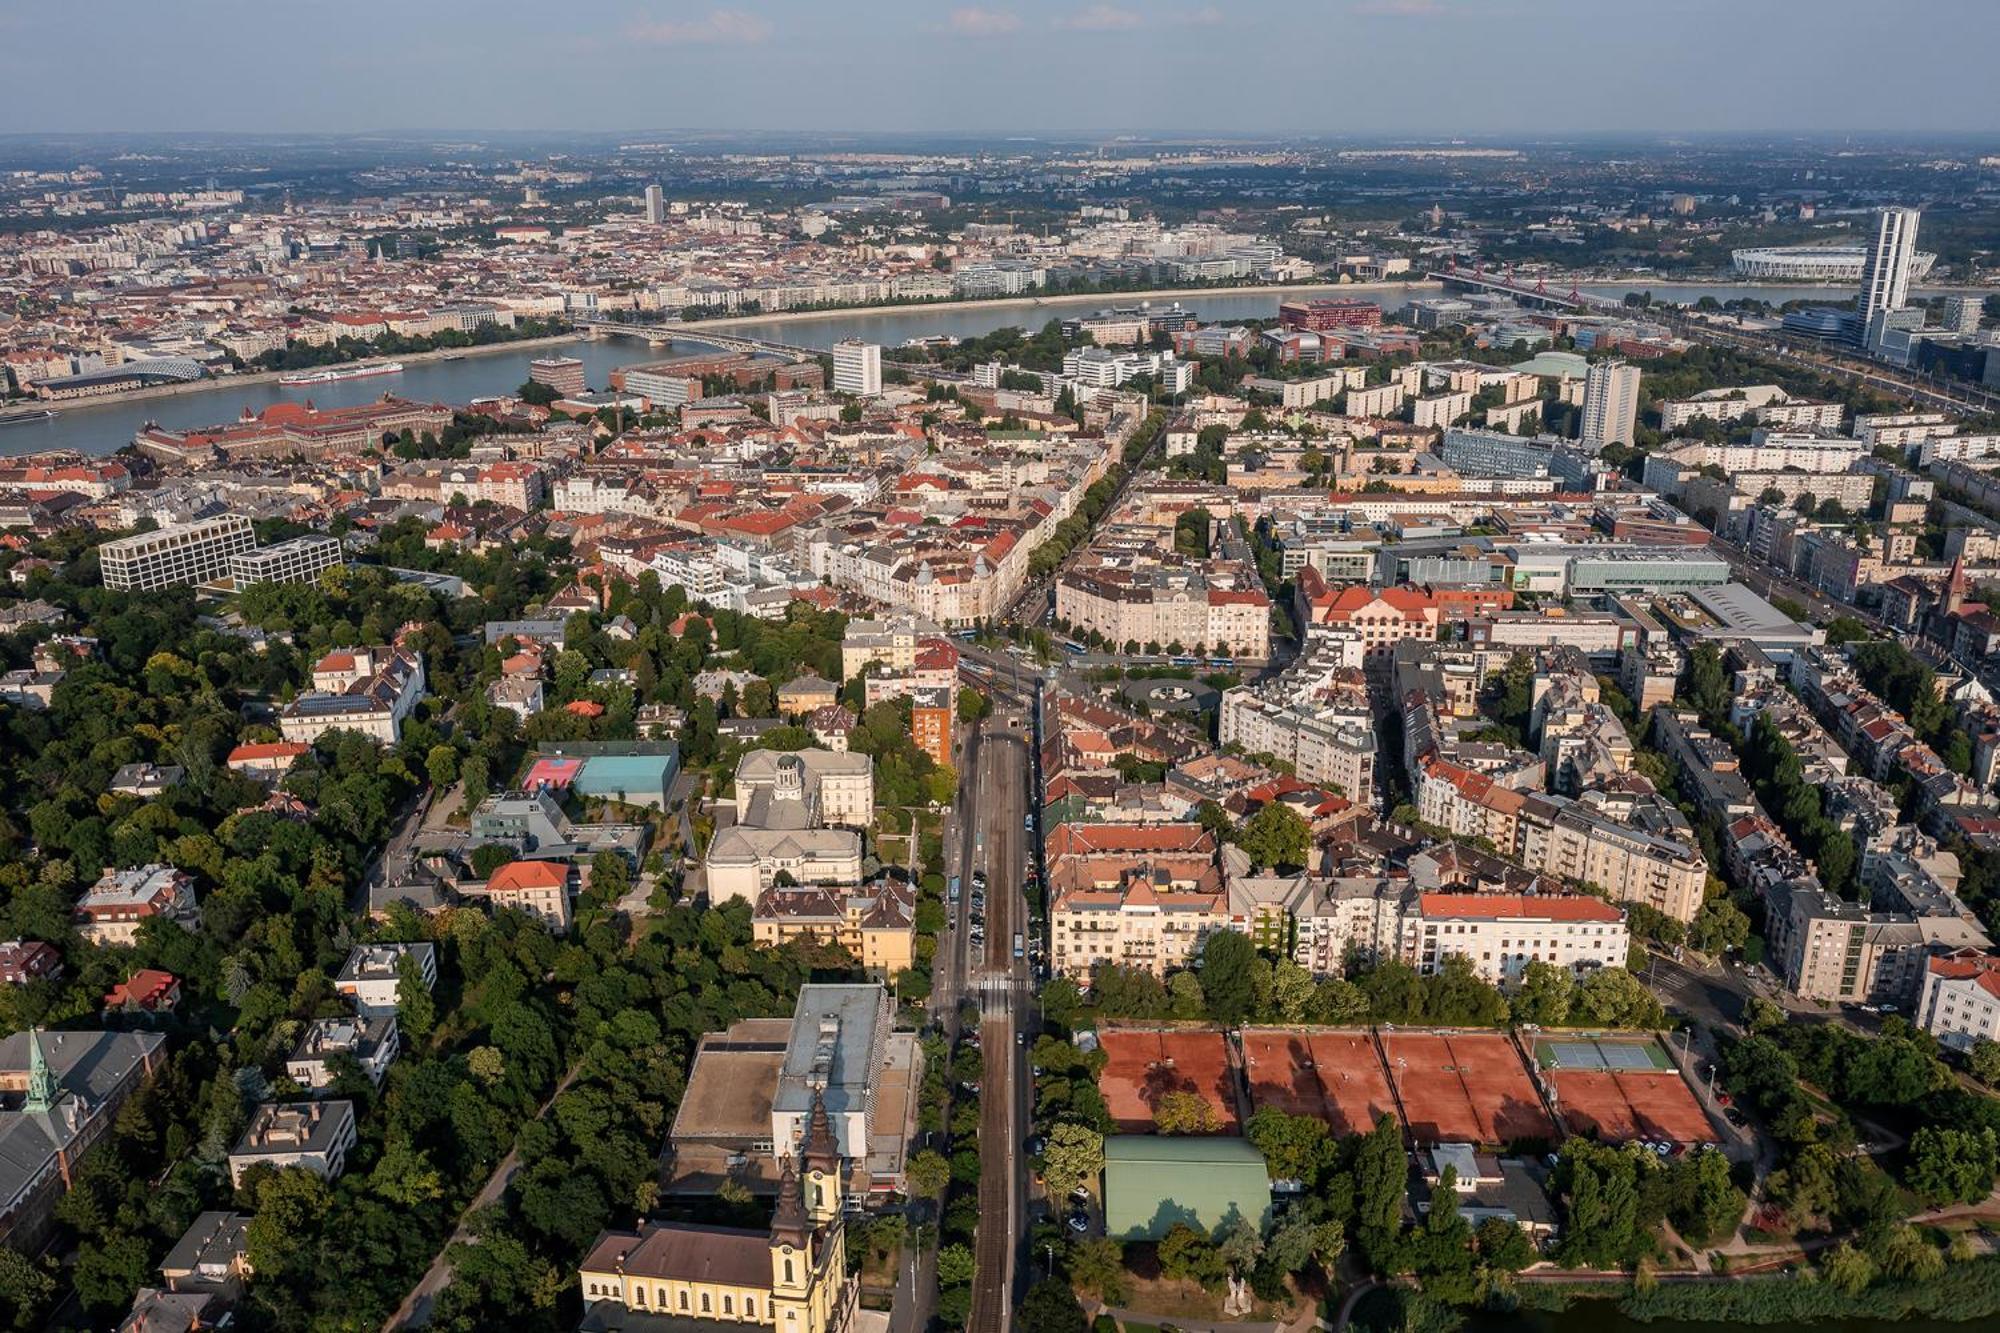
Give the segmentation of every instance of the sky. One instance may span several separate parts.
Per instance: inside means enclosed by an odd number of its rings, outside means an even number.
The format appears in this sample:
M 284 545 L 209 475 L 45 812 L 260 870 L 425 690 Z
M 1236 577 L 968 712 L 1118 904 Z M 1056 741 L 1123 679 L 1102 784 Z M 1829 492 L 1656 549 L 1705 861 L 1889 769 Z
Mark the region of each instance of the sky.
M 1515 136 L 1789 131 L 2000 132 L 1993 68 L 2000 51 L 1999 0 L 1164 0 L 275 0 L 0 2 L 0 132 L 215 131 L 219 132 L 785 130 L 1072 135 L 1142 133 Z

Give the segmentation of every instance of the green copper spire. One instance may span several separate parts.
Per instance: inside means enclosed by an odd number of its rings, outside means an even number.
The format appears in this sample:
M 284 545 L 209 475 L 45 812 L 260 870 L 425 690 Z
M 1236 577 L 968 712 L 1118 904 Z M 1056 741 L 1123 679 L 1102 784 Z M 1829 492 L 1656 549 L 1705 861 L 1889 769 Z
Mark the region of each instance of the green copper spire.
M 28 1033 L 30 1052 L 29 1078 L 24 1109 L 29 1112 L 45 1113 L 51 1110 L 61 1094 L 61 1088 L 44 1055 L 38 1030 L 31 1028 Z

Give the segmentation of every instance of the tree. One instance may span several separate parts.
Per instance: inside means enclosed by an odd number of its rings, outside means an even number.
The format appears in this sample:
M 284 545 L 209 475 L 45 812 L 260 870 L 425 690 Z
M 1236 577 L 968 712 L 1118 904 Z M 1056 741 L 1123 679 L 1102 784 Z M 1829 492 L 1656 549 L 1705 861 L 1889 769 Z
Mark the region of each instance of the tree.
M 1256 1226 L 1248 1219 L 1239 1215 L 1225 1222 L 1218 1230 L 1216 1238 L 1218 1255 L 1239 1275 L 1254 1266 L 1265 1246 Z
M 1015 1324 L 1026 1333 L 1086 1333 L 1089 1323 L 1069 1283 L 1055 1279 L 1045 1279 L 1031 1287 L 1015 1312 Z
M 1218 1022 L 1232 1025 L 1241 1023 L 1251 1015 L 1254 1006 L 1256 953 L 1255 947 L 1246 935 L 1229 930 L 1211 932 L 1203 943 L 1201 958 L 1201 984 L 1208 1003 L 1210 1015 Z
M 950 1164 L 941 1154 L 931 1149 L 922 1149 L 912 1158 L 906 1171 L 907 1182 L 913 1197 L 933 1199 L 941 1197 L 950 1179 Z
M 1184 1223 L 1176 1223 L 1158 1243 L 1157 1253 L 1162 1272 L 1171 1278 L 1195 1281 L 1205 1286 L 1218 1285 L 1226 1275 L 1225 1261 L 1207 1236 Z
M 1231 839 L 1235 830 L 1236 822 L 1226 809 L 1212 799 L 1204 799 L 1197 808 L 1196 815 L 1200 825 L 1214 837 L 1218 845 Z
M 1049 1134 L 1044 1156 L 1043 1178 L 1051 1198 L 1062 1199 L 1080 1186 L 1094 1184 L 1102 1174 L 1104 1163 L 1104 1136 L 1085 1125 L 1064 1122 L 1056 1124 Z
M 1287 958 L 1282 958 L 1269 965 L 1268 980 L 1263 1016 L 1268 1020 L 1286 1024 L 1305 1023 L 1317 993 L 1316 984 L 1308 970 Z
M 1752 996 L 1745 1005 L 1744 1020 L 1746 1028 L 1754 1037 L 1784 1027 L 1787 1021 L 1787 1016 L 1782 1008 L 1773 1002 L 1761 996 Z
M 1257 866 L 1275 869 L 1289 868 L 1294 870 L 1305 867 L 1312 846 L 1311 829 L 1305 819 L 1288 806 L 1274 800 L 1265 803 L 1243 828 L 1237 839 L 1238 844 Z
M 1620 967 L 1606 967 L 1592 973 L 1578 986 L 1573 1006 L 1572 1019 L 1580 1017 L 1583 1022 L 1604 1026 L 1660 1029 L 1668 1024 L 1663 1006 L 1629 971 Z
M 1705 902 L 1688 928 L 1688 942 L 1699 951 L 1711 954 L 1719 954 L 1732 949 L 1741 949 L 1747 941 L 1751 924 L 1746 914 L 1731 899 L 1718 897 Z
M 430 749 L 426 758 L 426 775 L 432 786 L 441 790 L 449 787 L 457 781 L 459 758 L 456 749 L 447 744 L 437 744 Z
M 1264 1159 L 1273 1178 L 1299 1181 L 1311 1188 L 1317 1184 L 1319 1176 L 1330 1164 L 1334 1147 L 1327 1124 L 1316 1117 L 1291 1115 L 1274 1106 L 1264 1106 L 1253 1114 L 1245 1125 L 1245 1136 Z
M 1096 1292 L 1106 1303 L 1115 1304 L 1129 1297 L 1129 1290 L 1122 1246 L 1118 1241 L 1103 1237 L 1088 1237 L 1074 1241 L 1070 1247 L 1067 1266 L 1071 1279 L 1084 1290 Z
M 435 1027 L 436 1005 L 422 974 L 421 966 L 414 951 L 405 951 L 398 962 L 397 1005 L 397 1020 L 400 1031 L 414 1044 L 425 1042 Z
M 244 1192 L 254 1196 L 255 1212 L 245 1234 L 249 1262 L 261 1281 L 279 1279 L 289 1273 L 310 1272 L 314 1252 L 308 1243 L 316 1235 L 332 1206 L 332 1189 L 322 1177 L 304 1168 L 290 1168 L 269 1172 L 255 1167 L 245 1177 Z
M 440 1198 L 445 1190 L 442 1176 L 431 1164 L 425 1153 L 401 1140 L 389 1145 L 369 1178 L 370 1190 L 393 1203 L 408 1208 L 415 1208 Z
M 1743 1214 L 1746 1199 L 1731 1181 L 1729 1164 L 1723 1153 L 1709 1148 L 1683 1158 L 1675 1164 L 1671 1176 L 1672 1196 L 1669 1203 L 1669 1217 L 1684 1237 L 1693 1244 L 1704 1245 L 1733 1234 Z
M 1979 1038 L 1968 1053 L 1968 1067 L 1974 1077 L 1989 1087 L 2000 1086 L 2000 1043 L 1987 1038 Z
M 1570 1011 L 1575 985 L 1573 973 L 1568 968 L 1541 961 L 1531 961 L 1524 970 L 1521 983 L 1512 1001 L 1512 1014 L 1515 1021 L 1523 1024 L 1547 1026 L 1558 1025 L 1565 1021 Z
M 487 843 L 474 848 L 470 860 L 470 867 L 474 876 L 482 880 L 488 879 L 499 868 L 512 862 L 514 858 L 513 850 L 501 843 Z
M 1794 1227 L 1808 1225 L 1831 1214 L 1836 1204 L 1838 1163 L 1830 1149 L 1823 1144 L 1813 1143 L 1801 1147 L 1786 1168 L 1771 1173 L 1766 1183 L 1766 1192 L 1770 1199 L 1785 1211 Z
M 11 1328 L 25 1330 L 39 1327 L 47 1307 L 56 1290 L 56 1281 L 45 1262 L 30 1258 L 13 1249 L 0 1247 L 0 1307 L 11 1314 Z
M 116 1231 L 98 1240 L 86 1240 L 79 1246 L 72 1276 L 75 1291 L 86 1307 L 102 1314 L 129 1307 L 134 1292 L 144 1284 L 151 1268 L 149 1243 L 143 1238 L 121 1231 Z
M 1387 1114 L 1379 1118 L 1373 1130 L 1363 1137 L 1354 1154 L 1353 1173 L 1355 1183 L 1357 1238 L 1372 1265 L 1382 1267 L 1400 1225 L 1402 1203 L 1406 1190 L 1407 1165 L 1399 1122 Z
M 1874 1247 L 1873 1257 L 1883 1273 L 1894 1279 L 1914 1282 L 1931 1281 L 1942 1275 L 1945 1266 L 1943 1253 L 1915 1227 L 1906 1223 L 1900 1223 L 1889 1230 L 1879 1244 Z
M 1967 1130 L 1924 1124 L 1915 1131 L 1909 1142 L 1910 1167 L 1907 1178 L 1910 1188 L 1934 1205 L 1977 1202 L 1991 1192 L 1996 1174 L 2000 1174 L 2000 1162 L 1996 1162 L 1996 1139 L 1993 1129 Z
M 468 807 L 474 806 L 486 796 L 489 786 L 489 761 L 484 755 L 475 753 L 463 760 L 459 767 L 459 775 L 464 787 L 464 801 Z
M 1875 1275 L 1875 1265 L 1866 1253 L 1846 1241 L 1841 1241 L 1823 1254 L 1821 1261 L 1821 1275 L 1827 1283 L 1847 1297 L 1856 1297 L 1872 1283 Z
M 1535 1262 L 1538 1257 L 1533 1241 L 1519 1225 L 1499 1217 L 1489 1217 L 1480 1223 L 1475 1232 L 1475 1241 L 1481 1261 L 1490 1268 L 1503 1272 L 1518 1272 Z
M 1214 1133 L 1220 1126 L 1220 1119 L 1213 1107 L 1198 1093 L 1184 1090 L 1173 1090 L 1160 1095 L 1153 1108 L 1153 1117 L 1157 1131 L 1164 1135 L 1197 1135 Z
M 1208 1011 L 1208 1002 L 1198 976 L 1192 971 L 1180 971 L 1169 977 L 1167 987 L 1170 1017 L 1180 1020 L 1196 1020 L 1204 1018 Z
M 1074 979 L 1065 976 L 1051 979 L 1043 988 L 1040 999 L 1043 1018 L 1049 1023 L 1066 1030 L 1073 1029 L 1084 1011 L 1084 1004 L 1080 989 Z
M 944 1287 L 967 1285 L 974 1279 L 975 1263 L 973 1253 L 966 1245 L 954 1243 L 942 1247 L 938 1252 L 936 1264 L 938 1281 Z

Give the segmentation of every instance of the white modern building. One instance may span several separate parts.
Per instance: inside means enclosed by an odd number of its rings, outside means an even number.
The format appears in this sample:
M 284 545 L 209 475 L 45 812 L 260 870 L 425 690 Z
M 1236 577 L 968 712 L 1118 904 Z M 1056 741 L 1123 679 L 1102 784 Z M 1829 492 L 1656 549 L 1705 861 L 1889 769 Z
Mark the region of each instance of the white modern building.
M 1586 373 L 1580 439 L 1587 449 L 1594 450 L 1610 444 L 1630 445 L 1633 441 L 1637 419 L 1641 373 L 1638 367 L 1622 360 L 1607 360 L 1592 364 Z
M 225 514 L 195 522 L 173 525 L 103 543 L 98 550 L 104 586 L 114 590 L 142 591 L 215 581 L 230 574 L 233 557 L 252 550 L 257 543 L 250 519 L 241 515 Z
M 837 392 L 861 396 L 879 395 L 882 389 L 881 366 L 881 349 L 879 345 L 848 339 L 836 343 L 832 350 L 834 369 L 832 388 Z
M 354 1104 L 344 1099 L 297 1103 L 265 1103 L 253 1109 L 247 1129 L 227 1157 L 232 1184 L 241 1186 L 245 1172 L 260 1165 L 278 1169 L 301 1167 L 332 1181 L 343 1173 L 346 1153 L 355 1146 L 357 1139 Z
M 1916 1016 L 1917 1025 L 1937 1038 L 1940 1044 L 1963 1052 L 1982 1040 L 2000 1040 L 2000 957 L 1969 950 L 1928 959 Z
M 1875 237 L 1864 254 L 1858 310 L 1871 346 L 1879 340 L 1879 329 L 1886 327 L 1881 317 L 1904 309 L 1907 305 L 1920 213 L 1918 209 L 1896 207 L 1877 211 Z
M 666 210 L 662 187 L 656 183 L 645 187 L 644 195 L 646 221 L 655 226 L 665 222 Z
M 341 545 L 337 538 L 323 535 L 303 535 L 233 555 L 230 561 L 230 576 L 239 588 L 255 583 L 285 583 L 314 581 L 325 570 L 342 564 Z

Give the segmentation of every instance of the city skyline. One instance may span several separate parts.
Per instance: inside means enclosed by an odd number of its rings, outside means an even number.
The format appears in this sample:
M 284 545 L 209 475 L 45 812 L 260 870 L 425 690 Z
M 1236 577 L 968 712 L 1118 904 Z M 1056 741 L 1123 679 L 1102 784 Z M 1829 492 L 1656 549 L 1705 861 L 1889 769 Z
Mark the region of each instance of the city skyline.
M 2000 9 L 1971 0 L 1928 0 L 1924 16 L 1848 0 L 1801 5 L 1694 0 L 1643 9 L 1566 0 L 1336 0 L 1307 16 L 1274 8 L 1239 12 L 1192 1 L 1159 7 L 1057 0 L 930 7 L 894 0 L 871 10 L 872 25 L 789 0 L 593 5 L 554 15 L 512 0 L 483 5 L 447 0 L 414 11 L 362 0 L 303 44 L 283 21 L 253 22 L 230 0 L 198 0 L 169 10 L 116 3 L 89 15 L 49 10 L 0 15 L 0 119 L 18 134 L 242 130 L 251 104 L 260 132 L 523 131 L 616 132 L 663 126 L 773 133 L 818 126 L 858 134 L 903 130 L 974 134 L 1166 132 L 1192 128 L 1206 134 L 1572 135 L 1762 133 L 1975 133 L 2000 128 L 1981 65 L 2000 40 Z M 231 96 L 160 99 L 161 72 L 173 68 L 226 79 Z M 93 95 L 79 106 L 72 67 L 48 53 L 79 44 L 89 51 Z M 1203 96 L 1252 86 L 1258 96 Z M 1923 42 L 1923 34 L 1949 31 L 1951 43 Z

